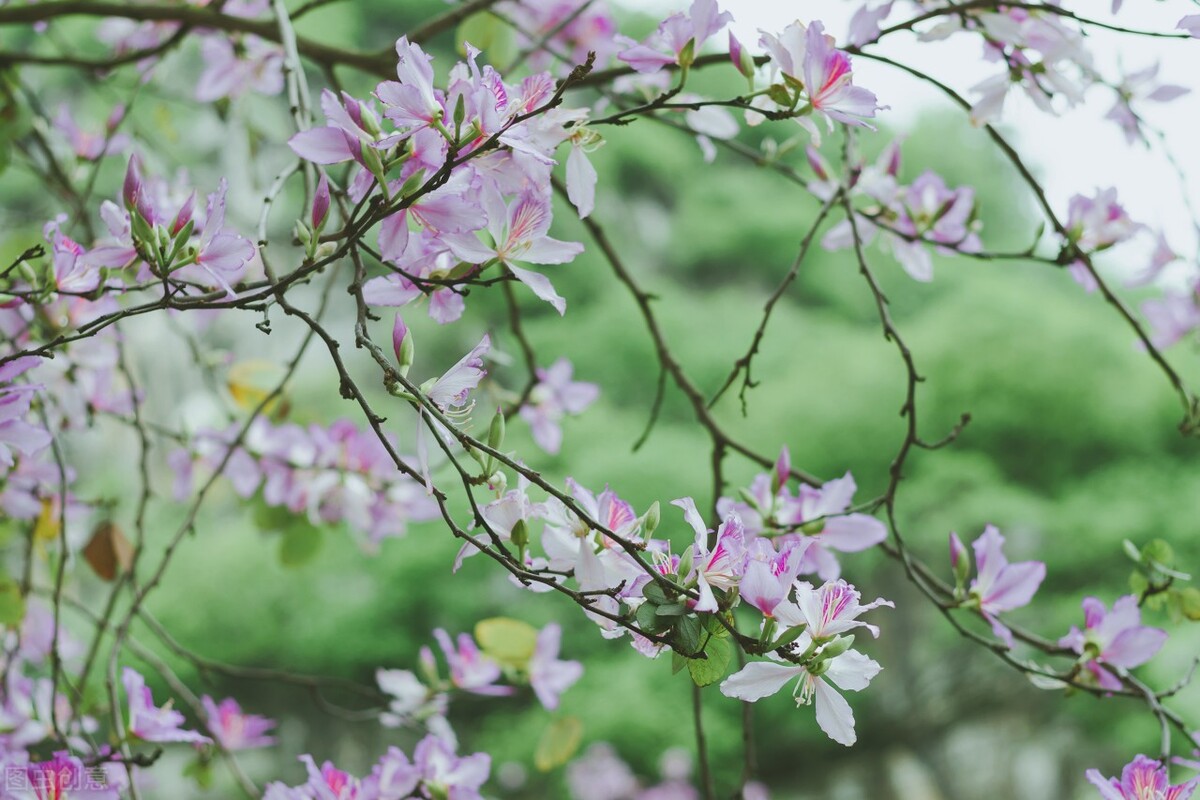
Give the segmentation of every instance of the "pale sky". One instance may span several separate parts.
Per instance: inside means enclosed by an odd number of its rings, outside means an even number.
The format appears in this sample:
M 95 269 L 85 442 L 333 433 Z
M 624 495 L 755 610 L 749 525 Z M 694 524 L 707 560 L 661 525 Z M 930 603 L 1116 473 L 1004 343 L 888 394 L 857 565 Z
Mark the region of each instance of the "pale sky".
M 1084 105 L 1060 116 L 1050 116 L 1011 92 L 1000 123 L 1030 162 L 1040 167 L 1051 202 L 1065 215 L 1067 199 L 1076 192 L 1089 193 L 1096 187 L 1117 186 L 1119 197 L 1136 220 L 1164 228 L 1176 252 L 1193 253 L 1197 239 L 1176 176 L 1159 148 L 1129 147 L 1115 123 L 1102 119 L 1112 104 L 1112 92 L 1095 87 Z M 1160 81 L 1195 86 L 1200 70 L 1200 40 L 1171 40 L 1129 36 L 1097 30 L 1090 37 L 1097 70 L 1110 79 L 1119 77 L 1120 64 L 1132 72 L 1160 61 Z M 977 37 L 959 34 L 944 42 L 924 43 L 906 32 L 886 38 L 877 51 L 928 72 L 972 99 L 969 88 L 998 72 L 996 64 L 983 62 Z M 757 52 L 758 30 L 778 31 L 799 16 L 802 21 L 822 20 L 828 31 L 843 41 L 851 14 L 860 3 L 849 0 L 811 0 L 785 3 L 778 0 L 724 0 L 720 6 L 734 15 L 733 32 Z M 1200 206 L 1200 93 L 1192 93 L 1167 104 L 1143 103 L 1138 109 L 1144 119 L 1165 132 L 1170 151 L 1189 178 L 1192 203 Z M 874 91 L 882 104 L 892 108 L 882 114 L 900 131 L 919 114 L 932 107 L 951 108 L 949 101 L 935 90 L 890 67 L 859 58 L 854 63 L 855 82 Z M 1189 0 L 1126 0 L 1123 11 L 1115 16 L 1108 13 L 1108 0 L 1092 0 L 1068 5 L 1094 18 L 1141 29 L 1171 31 L 1183 15 L 1198 12 Z M 652 5 L 668 11 L 686 8 L 687 0 L 660 0 Z M 899 2 L 889 22 L 903 21 L 909 14 Z

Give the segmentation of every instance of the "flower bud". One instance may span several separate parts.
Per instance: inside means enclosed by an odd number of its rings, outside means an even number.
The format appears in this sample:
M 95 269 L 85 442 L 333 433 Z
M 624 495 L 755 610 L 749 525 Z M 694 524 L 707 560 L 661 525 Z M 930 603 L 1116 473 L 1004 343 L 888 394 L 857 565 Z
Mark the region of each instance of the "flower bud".
M 497 450 L 502 446 L 505 436 L 505 417 L 502 409 L 497 409 L 489 428 L 487 443 L 492 449 Z
M 524 519 L 519 519 L 513 527 L 511 533 L 511 542 L 523 552 L 529 542 L 529 538 L 528 525 Z
M 405 377 L 414 360 L 414 342 L 401 316 L 397 314 L 392 333 L 393 346 L 400 372 Z
M 843 654 L 853 646 L 855 639 L 854 635 L 845 635 L 843 636 L 838 636 L 828 643 L 823 647 L 820 654 L 822 659 L 833 659 Z
M 646 512 L 643 518 L 643 523 L 644 531 L 647 537 L 652 536 L 659 526 L 661 519 L 661 513 L 659 501 L 655 501 Z
M 331 199 L 327 175 L 322 174 L 318 183 L 312 206 L 311 219 L 313 232 L 318 232 L 322 229 L 331 203 Z
M 772 478 L 772 494 L 777 494 L 782 487 L 786 485 L 791 473 L 791 469 L 790 454 L 788 448 L 784 446 L 774 466 L 774 472 Z
M 753 57 L 746 51 L 731 29 L 729 33 L 729 48 L 730 58 L 735 67 L 749 80 L 753 81 L 755 66 Z
M 694 560 L 693 545 L 689 545 L 684 551 L 680 557 L 677 573 L 681 578 L 686 578 L 692 571 Z
M 966 583 L 971 571 L 971 560 L 968 550 L 955 532 L 950 532 L 949 539 L 950 560 L 957 587 L 961 589 Z
M 146 217 L 142 212 L 142 204 L 143 184 L 140 166 L 140 159 L 134 153 L 130 158 L 124 180 L 122 195 L 126 209 L 132 213 L 136 212 Z

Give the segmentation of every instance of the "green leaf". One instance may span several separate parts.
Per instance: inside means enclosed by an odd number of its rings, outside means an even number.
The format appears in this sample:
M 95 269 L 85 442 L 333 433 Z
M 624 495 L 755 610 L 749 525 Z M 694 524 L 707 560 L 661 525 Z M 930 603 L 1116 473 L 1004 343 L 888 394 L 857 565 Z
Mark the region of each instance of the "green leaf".
M 323 543 L 323 538 L 320 531 L 314 526 L 307 524 L 299 524 L 288 527 L 283 533 L 279 548 L 279 557 L 282 564 L 288 567 L 299 567 L 312 561 L 320 550 Z
M 460 54 L 465 55 L 464 43 L 468 43 L 484 52 L 488 63 L 495 65 L 497 69 L 502 69 L 516 58 L 519 52 L 513 30 L 499 18 L 485 11 L 468 16 L 459 26 L 456 37 Z
M 647 600 L 657 605 L 666 605 L 672 603 L 672 599 L 668 597 L 663 587 L 653 580 L 643 588 L 642 593 Z
M 18 627 L 24 618 L 25 610 L 25 601 L 17 583 L 7 578 L 1 578 L 0 583 L 0 624 L 9 627 Z
M 719 681 L 725 674 L 733 657 L 733 646 L 729 639 L 715 636 L 710 637 L 705 649 L 707 658 L 701 659 L 689 659 L 688 664 L 689 672 L 695 684 L 702 687 Z
M 694 616 L 685 616 L 679 618 L 674 625 L 675 640 L 679 643 L 679 649 L 683 654 L 688 655 L 695 653 L 701 648 L 703 628 L 699 619 Z
M 687 610 L 687 605 L 683 602 L 677 602 L 664 605 L 660 605 L 656 607 L 656 614 L 659 616 L 679 616 L 685 614 Z
M 568 762 L 577 751 L 581 743 L 583 730 L 582 724 L 578 718 L 568 716 L 553 720 L 540 737 L 535 751 L 534 760 L 535 767 L 542 772 L 547 772 Z
M 672 654 L 672 675 L 676 674 L 682 670 L 687 665 L 688 659 L 678 653 L 673 651 Z
M 660 632 L 670 626 L 671 622 L 670 618 L 659 617 L 657 611 L 659 607 L 650 602 L 644 602 L 638 608 L 635 614 L 635 619 L 639 628 L 646 632 L 655 633 Z
M 484 652 L 502 665 L 524 670 L 536 650 L 537 630 L 523 621 L 502 617 L 484 619 L 477 623 L 474 630 L 477 641 Z

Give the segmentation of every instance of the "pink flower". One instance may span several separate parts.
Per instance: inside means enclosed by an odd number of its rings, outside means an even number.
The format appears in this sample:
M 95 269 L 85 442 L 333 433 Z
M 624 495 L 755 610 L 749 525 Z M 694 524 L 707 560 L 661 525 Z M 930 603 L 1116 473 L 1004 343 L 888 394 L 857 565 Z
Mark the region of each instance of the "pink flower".
M 1009 647 L 1013 646 L 1012 632 L 1000 622 L 996 615 L 1028 604 L 1045 577 L 1046 568 L 1043 562 L 1032 561 L 1010 564 L 1002 551 L 1004 539 L 995 526 L 988 525 L 981 536 L 973 543 L 977 567 L 977 576 L 970 586 L 970 595 L 978 605 L 980 612 L 990 624 L 995 635 Z
M 421 777 L 422 783 L 433 797 L 445 797 L 451 800 L 481 800 L 479 789 L 487 780 L 490 771 L 491 759 L 485 752 L 460 757 L 455 754 L 453 746 L 442 738 L 430 734 L 418 744 L 414 752 L 414 764 Z
M 331 198 L 328 177 L 323 171 L 320 177 L 314 196 L 310 220 L 314 235 L 321 230 L 331 204 Z
M 789 526 L 799 526 L 812 541 L 812 546 L 805 551 L 801 573 L 815 572 L 824 580 L 836 579 L 840 573 L 840 565 L 831 551 L 848 552 L 860 552 L 874 546 L 887 538 L 887 528 L 881 521 L 869 515 L 860 513 L 847 513 L 857 488 L 852 474 L 848 472 L 842 477 L 828 481 L 819 489 L 806 485 L 800 486 L 796 499 L 785 503 L 779 515 L 782 523 Z
M 445 630 L 439 628 L 434 631 L 434 635 L 447 660 L 453 685 L 458 688 L 474 694 L 496 696 L 510 695 L 514 691 L 512 687 L 494 685 L 501 676 L 501 668 L 497 663 L 481 652 L 472 637 L 465 633 L 459 634 L 456 647 Z
M 150 689 L 145 684 L 143 676 L 131 668 L 125 667 L 123 674 L 123 682 L 129 706 L 128 731 L 146 742 L 182 742 L 205 743 L 212 742 L 210 738 L 196 732 L 179 729 L 185 720 L 183 714 L 170 708 L 170 704 L 161 708 L 154 705 Z
M 267 96 L 279 94 L 284 89 L 284 50 L 279 46 L 252 35 L 242 37 L 238 49 L 228 35 L 203 36 L 201 51 L 206 66 L 196 86 L 196 99 L 201 102 L 212 102 L 222 98 L 233 98 L 252 90 Z
M 564 661 L 557 658 L 559 652 L 561 639 L 561 627 L 556 624 L 549 624 L 539 632 L 533 657 L 529 663 L 529 674 L 530 684 L 542 705 L 551 711 L 558 706 L 559 696 L 583 675 L 583 667 L 578 661 Z
M 122 786 L 110 778 L 106 769 L 87 769 L 80 759 L 65 752 L 57 752 L 51 760 L 31 763 L 24 767 L 24 782 L 10 782 L 15 776 L 16 767 L 4 764 L 6 788 L 17 791 L 16 799 L 27 797 L 37 800 L 118 800 Z M 21 791 L 26 787 L 31 790 L 28 795 Z M 14 797 L 6 793 L 6 797 Z
M 535 441 L 542 449 L 551 454 L 558 454 L 562 441 L 562 431 L 559 423 L 567 415 L 581 414 L 599 396 L 599 387 L 593 383 L 572 381 L 573 366 L 567 358 L 560 358 L 549 368 L 537 370 L 538 382 L 530 393 L 529 402 L 521 407 L 520 415 L 531 427 Z
M 746 557 L 746 549 L 743 525 L 739 517 L 733 514 L 727 516 L 717 530 L 715 545 L 709 551 L 708 542 L 708 531 L 691 497 L 672 500 L 672 504 L 684 510 L 685 520 L 696 531 L 693 547 L 693 575 L 696 580 L 699 599 L 693 609 L 698 612 L 716 612 L 720 608 L 711 588 L 730 591 L 739 584 Z
M 1167 290 L 1160 299 L 1146 300 L 1141 309 L 1151 325 L 1151 341 L 1154 346 L 1161 349 L 1175 344 L 1200 326 L 1200 300 L 1196 291 L 1185 293 Z
M 208 197 L 206 217 L 198 244 L 194 265 L 184 267 L 174 273 L 205 285 L 220 287 L 230 295 L 236 294 L 231 287 L 242 279 L 251 261 L 257 256 L 257 250 L 250 241 L 238 234 L 225 228 L 225 214 L 227 183 L 223 177 L 216 192 Z
M 864 120 L 875 116 L 879 108 L 876 97 L 872 92 L 852 84 L 851 64 L 849 55 L 835 48 L 833 37 L 826 35 L 822 23 L 814 21 L 807 29 L 803 66 L 805 86 L 809 101 L 814 110 L 825 114 L 831 131 L 833 121 L 855 126 L 870 127 Z
M 755 537 L 750 546 L 750 554 L 739 587 L 739 594 L 742 599 L 759 610 L 765 617 L 771 617 L 776 608 L 787 596 L 801 568 L 804 553 L 810 543 L 807 539 L 796 543 L 784 543 L 777 554 L 769 539 Z
M 487 246 L 474 235 L 448 235 L 443 238 L 456 256 L 466 262 L 483 265 L 497 260 L 540 298 L 551 304 L 562 315 L 565 311 L 565 300 L 556 293 L 550 282 L 544 275 L 516 266 L 516 261 L 538 264 L 561 264 L 570 261 L 584 249 L 580 243 L 558 241 L 547 235 L 552 219 L 549 196 L 537 193 L 525 193 L 506 205 L 497 189 L 484 190 L 482 201 L 487 220 L 486 228 L 493 242 Z
M 386 81 L 377 86 L 376 95 L 386 108 L 385 116 L 410 135 L 424 128 L 443 124 L 446 113 L 441 100 L 441 94 L 433 87 L 433 71 L 430 57 L 417 45 L 403 37 L 396 41 L 398 82 Z
M 54 128 L 66 138 L 77 158 L 87 161 L 95 161 L 106 155 L 117 154 L 129 146 L 129 138 L 123 134 L 114 133 L 124 116 L 125 108 L 122 104 L 114 108 L 107 121 L 103 132 L 97 133 L 80 129 L 71 114 L 68 106 L 64 104 L 60 108 L 54 122 Z
M 1096 768 L 1088 770 L 1086 774 L 1087 779 L 1096 786 L 1104 800 L 1188 800 L 1192 795 L 1200 779 L 1193 779 L 1185 784 L 1170 786 L 1167 770 L 1160 762 L 1139 754 L 1135 759 L 1124 767 L 1120 778 L 1105 779 Z
M 233 751 L 264 747 L 274 744 L 274 738 L 265 734 L 276 725 L 274 721 L 257 715 L 245 714 L 235 699 L 227 698 L 216 704 L 210 696 L 206 695 L 200 699 L 207 715 L 207 726 L 217 740 L 224 748 Z
M 1071 241 L 1085 252 L 1102 250 L 1129 239 L 1143 227 L 1133 221 L 1118 201 L 1115 187 L 1098 191 L 1091 198 L 1078 194 L 1074 195 L 1069 202 L 1066 227 Z
M 780 606 L 779 620 L 789 626 L 806 625 L 806 636 L 816 640 L 829 639 L 860 627 L 867 629 L 874 638 L 879 636 L 879 628 L 857 618 L 864 613 L 879 607 L 895 608 L 893 602 L 880 598 L 865 605 L 860 604 L 861 595 L 853 585 L 840 579 L 830 581 L 815 589 L 808 582 L 796 582 L 795 587 L 795 605 Z
M 644 42 L 633 46 L 618 54 L 619 59 L 629 64 L 637 71 L 644 74 L 656 72 L 667 64 L 680 64 L 687 67 L 701 47 L 709 38 L 722 30 L 733 18 L 731 14 L 719 11 L 715 0 L 693 0 L 687 14 L 679 13 L 671 15 L 660 24 L 656 32 Z M 683 57 L 685 50 L 689 51 L 685 62 Z
M 1092 656 L 1085 665 L 1101 687 L 1114 691 L 1122 688 L 1122 683 L 1104 665 L 1130 670 L 1145 663 L 1159 651 L 1168 637 L 1166 631 L 1141 625 L 1141 614 L 1136 595 L 1127 595 L 1114 602 L 1111 612 L 1107 611 L 1102 601 L 1094 597 L 1084 598 L 1085 626 L 1083 632 L 1074 627 L 1058 644 L 1068 647 L 1080 654 Z
M 1189 89 L 1182 86 L 1167 84 L 1161 84 L 1156 80 L 1160 65 L 1156 63 L 1149 67 L 1126 75 L 1115 88 L 1117 95 L 1114 105 L 1105 118 L 1114 121 L 1123 131 L 1129 144 L 1133 144 L 1144 138 L 1139 117 L 1131 105 L 1139 101 L 1169 102 L 1189 93 Z
M 485 334 L 478 344 L 444 374 L 421 388 L 428 398 L 442 409 L 457 409 L 467 404 L 470 391 L 476 388 L 487 372 L 484 366 L 483 358 L 491 348 L 490 336 Z

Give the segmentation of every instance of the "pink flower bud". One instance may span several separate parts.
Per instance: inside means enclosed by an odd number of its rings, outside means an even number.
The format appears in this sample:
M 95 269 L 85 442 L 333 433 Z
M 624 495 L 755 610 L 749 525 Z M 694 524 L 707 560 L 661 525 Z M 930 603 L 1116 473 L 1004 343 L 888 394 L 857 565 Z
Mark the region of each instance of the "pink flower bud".
M 179 210 L 172 224 L 170 232 L 172 236 L 177 235 L 192 219 L 194 211 L 195 197 L 194 190 L 188 197 Z
M 755 66 L 753 58 L 744 48 L 741 42 L 737 38 L 731 30 L 729 33 L 729 50 L 730 58 L 735 67 L 747 78 L 752 78 L 754 73 Z
M 827 181 L 830 177 L 827 163 L 817 150 L 812 145 L 808 145 L 805 150 L 807 159 L 810 166 L 818 178 L 823 181 Z
M 414 344 L 407 327 L 401 316 L 397 313 L 392 334 L 393 347 L 401 373 L 406 375 L 408 368 L 412 365 L 414 356 Z
M 143 189 L 139 158 L 134 153 L 130 158 L 123 186 L 123 197 L 126 208 L 131 212 L 139 206 Z
M 774 466 L 773 489 L 776 493 L 781 488 L 786 485 L 790 477 L 791 468 L 790 453 L 785 445 L 781 450 L 780 454 Z
M 971 560 L 968 550 L 955 532 L 950 532 L 949 539 L 950 563 L 958 585 L 963 586 L 971 571 Z
M 322 174 L 319 181 L 314 198 L 311 217 L 312 223 L 312 229 L 314 233 L 322 227 L 328 212 L 331 201 L 328 179 L 326 175 Z

